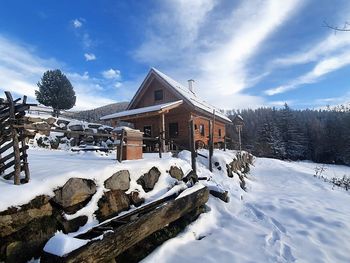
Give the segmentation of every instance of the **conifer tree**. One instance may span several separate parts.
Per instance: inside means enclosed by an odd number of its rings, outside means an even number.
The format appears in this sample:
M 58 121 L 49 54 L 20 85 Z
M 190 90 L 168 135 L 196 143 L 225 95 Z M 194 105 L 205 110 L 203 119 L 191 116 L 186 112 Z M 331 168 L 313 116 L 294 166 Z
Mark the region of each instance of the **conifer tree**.
M 70 109 L 74 106 L 76 101 L 76 97 L 75 92 L 72 85 L 68 79 L 60 70 L 56 69 L 57 70 L 49 70 L 44 73 L 42 78 L 37 84 L 39 90 L 35 90 L 36 97 L 38 102 L 46 106 L 49 106 L 53 108 L 53 116 L 59 117 L 60 110 L 66 110 Z

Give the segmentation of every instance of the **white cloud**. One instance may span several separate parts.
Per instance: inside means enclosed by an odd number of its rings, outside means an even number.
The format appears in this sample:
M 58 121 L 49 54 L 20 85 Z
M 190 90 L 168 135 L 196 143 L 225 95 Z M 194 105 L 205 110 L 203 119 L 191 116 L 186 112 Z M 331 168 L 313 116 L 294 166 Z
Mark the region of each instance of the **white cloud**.
M 82 27 L 83 23 L 83 21 L 79 19 L 74 19 L 72 22 L 72 23 L 74 27 L 74 28 L 78 28 Z
M 346 50 L 341 53 L 322 59 L 318 62 L 316 64 L 312 70 L 308 72 L 289 82 L 288 84 L 280 86 L 279 87 L 266 90 L 265 93 L 270 96 L 286 92 L 297 88 L 301 86 L 301 85 L 314 83 L 320 80 L 323 76 L 339 69 L 345 66 L 350 65 L 350 50 Z
M 91 61 L 96 60 L 96 58 L 95 54 L 91 53 L 85 53 L 84 56 L 86 60 L 87 61 Z
M 113 102 L 105 92 L 101 86 L 102 80 L 89 77 L 88 71 L 81 74 L 74 72 L 65 72 L 64 67 L 64 63 L 59 62 L 54 59 L 44 59 L 35 54 L 35 51 L 32 47 L 20 44 L 14 41 L 8 39 L 0 35 L 0 91 L 10 91 L 14 93 L 14 96 L 18 96 L 27 95 L 32 101 L 35 100 L 35 90 L 38 89 L 36 84 L 41 78 L 43 74 L 46 70 L 59 68 L 62 69 L 72 83 L 77 96 L 77 101 L 74 109 L 90 109 L 105 105 Z
M 121 74 L 120 70 L 116 69 L 112 69 L 112 68 L 108 70 L 102 72 L 102 76 L 106 79 L 120 79 L 121 75 Z
M 114 85 L 114 87 L 119 88 L 123 85 L 122 84 L 121 82 L 116 82 Z
M 223 107 L 232 108 L 240 103 L 234 96 L 241 96 L 244 89 L 256 83 L 257 78 L 251 76 L 249 64 L 254 56 L 258 54 L 264 42 L 282 25 L 289 19 L 303 2 L 299 0 L 277 1 L 272 0 L 266 1 L 260 0 L 242 1 L 236 6 L 222 6 L 229 2 L 209 1 L 193 1 L 190 6 L 186 5 L 187 1 L 172 1 L 167 6 L 162 8 L 150 21 L 156 29 L 148 33 L 145 41 L 135 52 L 135 59 L 153 65 L 157 65 L 166 73 L 181 80 L 185 80 L 189 78 L 195 78 L 200 88 L 199 92 L 206 99 L 214 104 L 218 101 L 228 101 Z M 252 103 L 257 103 L 256 98 L 252 96 Z
M 335 34 L 331 32 L 327 36 L 322 39 L 316 40 L 315 43 L 312 43 L 311 47 L 306 48 L 300 52 L 280 58 L 274 60 L 272 64 L 275 66 L 290 66 L 312 62 L 318 61 L 318 60 L 343 51 L 345 49 L 349 49 L 350 45 L 350 34 Z

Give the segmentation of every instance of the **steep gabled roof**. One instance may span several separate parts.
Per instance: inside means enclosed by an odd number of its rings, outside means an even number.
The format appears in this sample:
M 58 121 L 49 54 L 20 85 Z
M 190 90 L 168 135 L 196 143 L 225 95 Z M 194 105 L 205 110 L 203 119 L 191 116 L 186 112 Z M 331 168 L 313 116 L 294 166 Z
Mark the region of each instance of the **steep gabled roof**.
M 167 84 L 168 87 L 172 89 L 175 93 L 179 95 L 179 97 L 195 108 L 196 110 L 203 111 L 208 114 L 212 114 L 215 109 L 215 115 L 220 118 L 226 121 L 231 123 L 231 120 L 217 108 L 199 98 L 196 94 L 192 92 L 186 87 L 177 82 L 165 74 L 152 67 L 145 79 L 129 104 L 128 109 L 130 109 L 137 97 L 141 92 L 145 85 L 148 79 L 153 75 L 154 75 Z

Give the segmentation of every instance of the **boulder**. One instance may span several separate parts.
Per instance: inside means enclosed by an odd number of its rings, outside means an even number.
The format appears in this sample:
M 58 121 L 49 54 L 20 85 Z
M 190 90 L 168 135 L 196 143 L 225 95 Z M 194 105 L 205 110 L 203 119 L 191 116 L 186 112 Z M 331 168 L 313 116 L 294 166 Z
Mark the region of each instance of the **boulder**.
M 84 129 L 83 125 L 79 124 L 72 124 L 74 125 L 69 125 L 68 128 L 72 131 L 84 131 Z
M 137 183 L 141 185 L 145 191 L 146 192 L 152 191 L 159 178 L 161 174 L 159 170 L 155 167 L 152 167 L 149 171 L 149 172 L 141 176 L 137 181 Z
M 209 193 L 215 197 L 216 197 L 227 203 L 229 202 L 229 200 L 228 191 L 219 191 L 211 189 L 210 189 Z
M 170 170 L 169 171 L 170 176 L 178 180 L 182 180 L 183 176 L 184 178 L 184 174 L 182 170 L 182 169 L 176 166 L 171 166 Z
M 94 133 L 94 130 L 91 128 L 86 128 L 84 131 L 88 133 Z
M 89 145 L 93 144 L 95 140 L 93 136 L 87 136 L 85 139 L 85 143 L 89 144 Z
M 92 180 L 79 178 L 72 178 L 67 181 L 63 187 L 59 189 L 54 191 L 55 195 L 52 201 L 60 206 L 68 213 L 73 213 L 89 201 L 92 196 L 96 191 L 96 185 Z
M 33 125 L 36 129 L 43 130 L 47 130 L 51 129 L 51 127 L 48 123 L 44 122 L 35 122 L 37 123 L 33 123 Z
M 184 182 L 186 183 L 190 182 L 191 185 L 192 183 L 192 185 L 196 183 L 197 181 L 198 183 L 198 175 L 192 171 L 190 173 L 186 175 L 183 179 Z
M 37 117 L 29 116 L 27 120 L 29 121 L 27 122 L 35 123 L 44 121 L 39 117 Z
M 88 128 L 95 129 L 99 129 L 102 125 L 101 124 L 93 123 L 89 123 L 88 126 Z
M 30 222 L 36 219 L 43 217 L 52 215 L 52 207 L 49 202 L 50 197 L 43 195 L 36 197 L 27 204 L 22 206 L 19 208 L 15 208 L 13 207 L 1 212 L 0 213 L 0 238 L 11 234 L 23 228 Z
M 53 125 L 56 121 L 56 118 L 52 117 L 50 117 L 45 120 L 49 125 Z
M 226 168 L 228 177 L 231 177 L 232 179 L 233 175 L 232 169 L 230 164 L 226 164 Z
M 144 203 L 145 199 L 140 197 L 138 191 L 132 191 L 128 196 L 132 205 L 136 206 L 134 207 L 139 207 L 140 205 Z
M 57 119 L 56 124 L 58 124 L 56 125 L 60 127 L 63 126 L 67 126 L 70 122 L 70 121 L 62 119 Z M 61 125 L 62 124 L 64 125 Z
M 128 197 L 123 190 L 111 190 L 109 191 L 104 193 L 102 197 L 98 202 L 98 206 L 99 208 L 96 213 L 96 216 L 99 221 L 100 222 L 117 215 L 122 211 L 128 210 L 130 206 L 130 201 Z
M 78 231 L 81 226 L 85 225 L 88 219 L 88 217 L 84 215 L 77 217 L 71 220 L 67 220 L 62 216 L 60 215 L 56 217 L 60 225 L 60 227 L 63 231 L 65 234 Z
M 115 173 L 105 181 L 104 186 L 105 184 L 105 188 L 112 190 L 120 190 L 125 191 L 129 189 L 130 185 L 130 175 L 128 170 L 122 170 Z

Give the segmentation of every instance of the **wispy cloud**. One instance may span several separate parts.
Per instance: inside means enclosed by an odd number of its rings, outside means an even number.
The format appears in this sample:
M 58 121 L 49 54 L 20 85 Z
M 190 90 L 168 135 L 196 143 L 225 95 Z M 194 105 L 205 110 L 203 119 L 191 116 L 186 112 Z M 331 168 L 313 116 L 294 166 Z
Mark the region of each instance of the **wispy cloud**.
M 87 61 L 91 61 L 96 60 L 96 58 L 95 54 L 91 53 L 85 53 L 84 56 L 86 60 Z
M 84 109 L 93 108 L 114 102 L 103 91 L 102 83 L 103 85 L 103 79 L 91 78 L 87 72 L 81 74 L 73 72 L 65 71 L 65 64 L 54 59 L 50 59 L 43 58 L 37 55 L 34 48 L 26 45 L 21 44 L 0 35 L 0 90 L 3 91 L 7 90 L 13 92 L 16 96 L 25 95 L 30 96 L 31 100 L 35 100 L 35 90 L 38 88 L 36 84 L 40 79 L 45 71 L 51 69 L 59 68 L 63 70 L 72 83 L 77 95 L 77 100 L 75 109 Z
M 350 51 L 346 51 L 342 53 L 323 59 L 318 62 L 311 71 L 289 82 L 289 84 L 284 85 L 274 88 L 266 90 L 265 93 L 270 96 L 289 91 L 297 88 L 301 86 L 301 85 L 314 83 L 320 80 L 323 76 L 339 69 L 345 66 L 350 65 Z
M 279 1 L 270 0 L 266 1 L 259 0 L 247 1 L 240 1 L 238 5 L 213 0 L 203 1 L 179 1 L 174 1 L 162 3 L 161 8 L 150 21 L 153 30 L 147 33 L 145 41 L 134 53 L 135 58 L 139 61 L 154 65 L 159 65 L 163 70 L 181 80 L 185 80 L 191 77 L 195 78 L 200 88 L 200 92 L 207 99 L 212 102 L 220 100 L 226 102 L 221 106 L 231 108 L 238 105 L 237 97 L 243 97 L 246 102 L 249 97 L 252 103 L 260 103 L 264 99 L 242 94 L 244 90 L 254 84 L 259 78 L 251 75 L 249 66 L 253 58 L 259 53 L 265 41 L 287 21 L 301 5 L 302 1 L 295 0 Z
M 300 87 L 305 84 L 310 84 L 318 82 L 326 75 L 337 70 L 349 65 L 350 63 L 350 34 L 345 33 L 335 34 L 331 31 L 327 36 L 320 40 L 316 40 L 312 46 L 305 49 L 300 52 L 276 59 L 272 62 L 272 67 L 292 67 L 301 64 L 314 63 L 314 68 L 310 71 L 305 73 L 300 76 L 289 81 L 285 84 L 277 87 L 266 90 L 265 94 L 271 96 L 289 91 Z
M 275 59 L 272 63 L 273 66 L 293 66 L 295 65 L 318 61 L 318 60 L 343 51 L 344 49 L 348 49 L 350 45 L 350 34 L 344 34 L 342 33 L 338 34 L 334 34 L 333 32 L 329 32 L 327 36 L 322 39 L 318 39 L 308 47 L 300 52 L 293 54 L 280 58 Z

